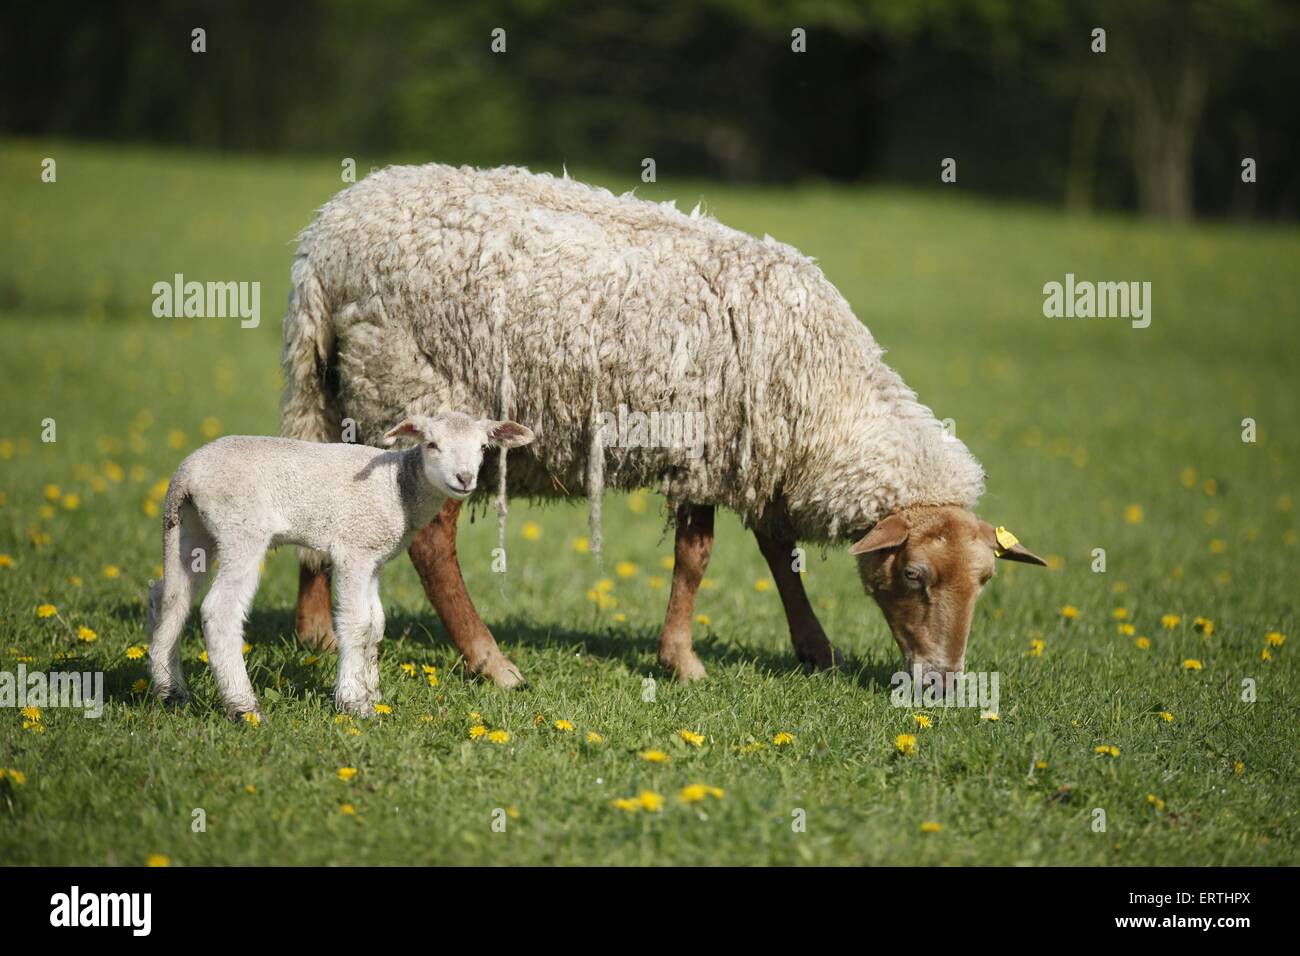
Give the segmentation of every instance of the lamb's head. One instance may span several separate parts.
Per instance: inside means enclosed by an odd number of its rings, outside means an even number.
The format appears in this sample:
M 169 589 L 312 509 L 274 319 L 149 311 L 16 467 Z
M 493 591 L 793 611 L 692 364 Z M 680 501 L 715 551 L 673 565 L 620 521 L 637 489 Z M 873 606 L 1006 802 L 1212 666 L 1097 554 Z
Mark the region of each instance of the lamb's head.
M 433 416 L 413 416 L 405 419 L 386 433 L 381 441 L 384 446 L 392 446 L 400 437 L 419 442 L 424 474 L 430 485 L 442 495 L 458 500 L 466 499 L 475 489 L 484 454 L 490 446 L 509 448 L 525 445 L 533 441 L 534 435 L 530 429 L 513 421 L 479 420 L 458 412 L 448 412 Z
M 996 529 L 961 507 L 913 507 L 886 516 L 849 549 L 859 560 L 859 572 L 865 587 L 883 611 L 910 674 L 928 676 L 962 672 L 976 599 L 995 572 L 995 558 L 1042 565 L 1047 563 L 1018 544 L 1004 529 Z

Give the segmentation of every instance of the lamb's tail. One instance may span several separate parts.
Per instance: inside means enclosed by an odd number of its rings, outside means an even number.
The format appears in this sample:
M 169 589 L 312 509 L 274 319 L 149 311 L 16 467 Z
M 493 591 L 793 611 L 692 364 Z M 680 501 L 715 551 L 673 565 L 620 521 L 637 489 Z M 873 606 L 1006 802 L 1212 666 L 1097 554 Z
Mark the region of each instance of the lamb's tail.
M 307 254 L 300 250 L 294 261 L 291 272 L 292 288 L 283 327 L 282 365 L 285 384 L 281 409 L 281 435 L 308 441 L 337 442 L 341 438 L 342 420 L 333 368 L 336 356 L 336 346 L 333 323 L 324 290 Z M 300 561 L 316 569 L 323 566 L 326 557 L 317 552 L 300 549 Z

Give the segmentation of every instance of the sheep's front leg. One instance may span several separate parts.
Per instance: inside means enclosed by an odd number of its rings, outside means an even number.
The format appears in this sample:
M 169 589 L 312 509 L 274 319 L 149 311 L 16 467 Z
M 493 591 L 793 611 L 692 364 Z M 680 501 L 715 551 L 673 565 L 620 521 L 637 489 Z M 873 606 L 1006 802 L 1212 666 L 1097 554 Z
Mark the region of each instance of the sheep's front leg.
M 525 684 L 523 676 L 516 666 L 502 654 L 492 635 L 480 618 L 468 594 L 458 562 L 455 543 L 457 520 L 461 503 L 449 499 L 434 520 L 416 534 L 409 548 L 409 554 L 427 595 L 455 646 L 464 658 L 470 672 L 491 679 L 502 688 L 513 688 Z
M 829 642 L 806 594 L 801 577 L 792 567 L 795 542 L 791 539 L 770 536 L 756 530 L 755 535 L 774 579 L 784 607 L 796 656 L 801 662 L 818 670 L 830 668 L 843 663 L 843 659 Z
M 661 635 L 659 661 L 661 665 L 672 670 L 679 681 L 688 682 L 705 677 L 705 670 L 692 648 L 691 630 L 697 592 L 707 567 L 713 545 L 714 507 L 683 505 L 677 508 L 674 569 L 668 607 Z
M 375 632 L 375 617 L 376 597 L 374 593 L 376 569 L 340 566 L 335 569 L 336 600 L 335 625 L 339 653 L 337 682 L 334 695 L 336 710 L 362 717 L 372 716 L 378 696 L 378 638 Z M 378 624 L 382 633 L 382 617 Z

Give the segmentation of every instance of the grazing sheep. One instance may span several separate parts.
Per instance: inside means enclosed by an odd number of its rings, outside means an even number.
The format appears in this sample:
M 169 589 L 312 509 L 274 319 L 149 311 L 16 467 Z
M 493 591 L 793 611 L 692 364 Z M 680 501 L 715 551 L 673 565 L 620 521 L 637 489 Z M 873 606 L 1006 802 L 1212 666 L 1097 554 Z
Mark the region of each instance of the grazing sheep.
M 415 533 L 429 523 L 447 500 L 463 500 L 474 490 L 483 455 L 489 443 L 505 450 L 532 441 L 532 432 L 514 422 L 473 419 L 457 412 L 436 417 L 410 416 L 382 436 L 386 447 L 400 438 L 417 440 L 418 446 L 398 453 L 352 444 L 315 444 L 283 438 L 231 436 L 212 441 L 185 458 L 174 475 L 165 498 L 163 525 L 163 579 L 152 586 L 149 598 L 150 659 L 154 691 L 162 699 L 182 702 L 188 697 L 179 655 L 179 638 L 208 561 L 221 561 L 211 588 L 202 603 L 202 620 L 209 661 L 225 707 L 232 718 L 259 711 L 242 657 L 243 623 L 259 582 L 260 564 L 267 548 L 293 543 L 328 555 L 336 572 L 339 657 L 335 704 L 340 710 L 368 716 L 378 698 L 378 644 L 383 635 L 384 616 L 378 588 L 379 569 L 407 546 Z
M 508 470 L 511 490 L 532 497 L 567 497 L 584 490 L 591 501 L 591 548 L 600 549 L 599 499 L 604 488 L 654 487 L 667 498 L 676 518 L 676 564 L 659 657 L 682 680 L 704 675 L 689 638 L 695 595 L 711 551 L 714 506 L 729 506 L 754 530 L 781 595 L 798 657 L 819 668 L 836 660 L 794 566 L 795 542 L 855 538 L 864 582 L 884 611 L 908 664 L 931 670 L 961 669 L 974 598 L 995 556 L 1042 563 L 1018 545 L 1001 546 L 992 528 L 969 513 L 983 490 L 983 469 L 882 360 L 882 350 L 813 261 L 770 237 L 759 240 L 701 215 L 517 168 L 483 170 L 427 165 L 382 169 L 333 198 L 301 236 L 292 270 L 293 292 L 285 320 L 283 434 L 318 441 L 337 440 L 344 417 L 354 421 L 360 441 L 374 441 L 393 417 L 455 407 L 531 421 L 540 440 Z M 411 554 L 430 597 L 471 669 L 510 687 L 522 677 L 499 651 L 464 590 L 454 548 L 458 503 L 453 502 L 412 543 Z M 704 425 L 705 447 L 651 447 L 610 427 L 613 414 L 623 409 L 690 416 Z M 329 641 L 327 570 L 309 560 L 302 570 L 298 619 L 303 638 Z M 505 457 L 488 464 L 484 486 L 495 484 L 498 521 L 505 519 Z

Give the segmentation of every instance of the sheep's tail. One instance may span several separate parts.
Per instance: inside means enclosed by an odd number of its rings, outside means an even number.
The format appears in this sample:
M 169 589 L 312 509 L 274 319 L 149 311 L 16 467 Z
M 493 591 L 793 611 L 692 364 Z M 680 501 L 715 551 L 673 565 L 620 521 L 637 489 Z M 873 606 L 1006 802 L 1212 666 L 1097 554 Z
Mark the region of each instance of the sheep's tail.
M 291 272 L 292 288 L 283 327 L 282 369 L 285 383 L 281 409 L 281 434 L 286 437 L 319 442 L 337 442 L 341 439 L 342 417 L 332 370 L 336 354 L 334 328 L 323 287 L 307 255 L 300 250 L 294 261 Z M 318 571 L 328 560 L 320 552 L 299 548 L 300 562 Z

